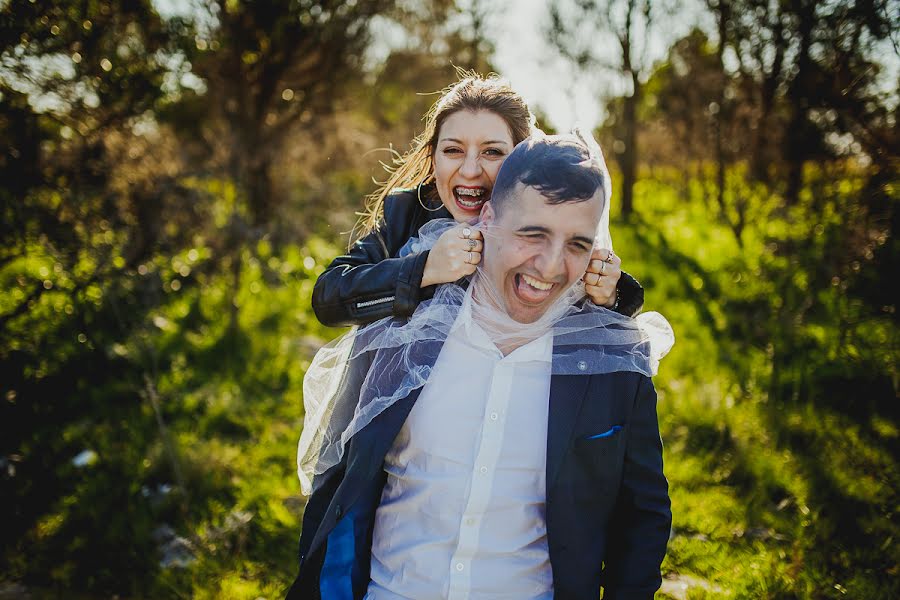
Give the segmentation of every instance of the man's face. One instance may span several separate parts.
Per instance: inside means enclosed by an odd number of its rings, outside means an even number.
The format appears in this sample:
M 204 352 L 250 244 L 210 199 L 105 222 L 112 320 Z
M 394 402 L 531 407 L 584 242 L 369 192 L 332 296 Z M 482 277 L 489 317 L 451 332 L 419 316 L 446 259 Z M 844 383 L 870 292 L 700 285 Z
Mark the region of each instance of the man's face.
M 482 220 L 488 226 L 484 248 L 483 269 L 488 279 L 499 293 L 511 318 L 522 323 L 531 323 L 539 319 L 560 296 L 583 275 L 589 264 L 595 233 L 601 216 L 602 204 L 600 191 L 590 200 L 549 204 L 537 189 L 520 185 L 504 203 L 501 215 L 497 216 L 489 202 L 483 210 Z

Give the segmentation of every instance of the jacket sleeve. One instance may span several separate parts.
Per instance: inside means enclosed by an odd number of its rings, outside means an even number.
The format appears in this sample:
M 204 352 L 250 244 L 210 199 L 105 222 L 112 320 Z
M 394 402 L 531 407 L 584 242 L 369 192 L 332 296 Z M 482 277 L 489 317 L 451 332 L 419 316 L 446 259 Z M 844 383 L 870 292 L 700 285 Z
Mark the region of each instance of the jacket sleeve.
M 407 224 L 391 222 L 409 218 L 408 211 L 394 210 L 390 197 L 385 207 L 385 221 L 375 230 L 355 243 L 347 254 L 337 257 L 318 278 L 313 290 L 312 307 L 319 321 L 328 326 L 361 325 L 389 316 L 408 317 L 413 313 L 420 302 L 428 296 L 430 289 L 422 290 L 421 284 L 428 252 L 424 251 L 399 258 L 390 258 L 407 239 L 392 239 L 403 235 L 389 235 L 388 230 L 405 232 Z
M 662 443 L 660 438 L 656 409 L 656 393 L 650 378 L 641 376 L 629 424 L 622 485 L 612 520 L 608 547 L 615 550 L 608 553 L 603 575 L 604 599 L 626 598 L 630 599 L 645 598 L 651 600 L 661 584 L 660 566 L 665 554 L 672 521 L 668 485 L 663 473 Z
M 644 302 L 644 290 L 640 283 L 631 275 L 623 271 L 617 284 L 617 288 L 619 295 L 619 304 L 615 311 L 627 316 L 632 317 L 637 316 L 642 310 Z

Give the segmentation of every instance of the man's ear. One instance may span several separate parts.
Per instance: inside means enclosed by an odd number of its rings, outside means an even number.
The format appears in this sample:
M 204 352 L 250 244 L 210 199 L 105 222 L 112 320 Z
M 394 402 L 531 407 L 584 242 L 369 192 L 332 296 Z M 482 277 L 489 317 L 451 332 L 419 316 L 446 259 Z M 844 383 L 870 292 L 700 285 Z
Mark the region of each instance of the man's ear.
M 496 216 L 494 209 L 492 205 L 491 201 L 486 201 L 482 206 L 479 221 L 482 223 L 491 223 L 495 220 Z

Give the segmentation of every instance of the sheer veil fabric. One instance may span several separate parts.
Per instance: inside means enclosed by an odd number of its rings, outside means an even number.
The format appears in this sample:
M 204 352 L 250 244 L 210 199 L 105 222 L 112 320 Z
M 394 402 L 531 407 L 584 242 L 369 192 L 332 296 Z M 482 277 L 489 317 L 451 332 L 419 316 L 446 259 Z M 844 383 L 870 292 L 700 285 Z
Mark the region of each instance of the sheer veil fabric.
M 427 383 L 441 346 L 454 328 L 465 326 L 469 319 L 481 327 L 504 354 L 551 331 L 553 340 L 551 373 L 586 375 L 631 370 L 651 377 L 674 342 L 674 334 L 667 320 L 657 312 L 644 313 L 633 319 L 586 301 L 583 283 L 578 279 L 536 322 L 523 324 L 507 316 L 502 297 L 479 267 L 473 275 L 458 282 L 440 285 L 432 299 L 421 303 L 409 319 L 386 318 L 353 330 L 320 348 L 305 375 L 303 386 L 305 420 L 298 446 L 298 473 L 303 494 L 310 495 L 314 477 L 338 464 L 350 440 L 383 411 Z M 609 228 L 609 181 L 599 149 L 592 139 L 580 136 L 604 170 L 604 208 L 595 238 L 595 247 L 613 248 Z M 443 232 L 459 224 L 447 218 L 429 222 L 419 230 L 418 248 L 430 249 Z M 493 234 L 490 227 L 475 223 L 489 245 Z

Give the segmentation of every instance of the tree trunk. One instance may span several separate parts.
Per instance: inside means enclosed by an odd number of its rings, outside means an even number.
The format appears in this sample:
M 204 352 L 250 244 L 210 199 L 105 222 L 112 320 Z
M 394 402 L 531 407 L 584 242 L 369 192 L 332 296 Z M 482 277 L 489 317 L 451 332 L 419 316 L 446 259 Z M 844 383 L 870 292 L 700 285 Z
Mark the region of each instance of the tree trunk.
M 725 90 L 727 83 L 724 61 L 724 51 L 728 33 L 729 6 L 720 3 L 718 14 L 718 26 L 719 44 L 716 55 L 719 72 L 719 79 L 716 100 L 720 109 L 713 116 L 713 123 L 715 143 L 716 177 L 717 203 L 724 220 L 729 220 L 726 208 L 725 195 L 726 161 L 723 138 L 723 127 L 725 96 Z M 740 233 L 736 233 L 737 241 L 741 243 Z
M 246 194 L 252 217 L 252 226 L 255 231 L 266 228 L 272 221 L 274 217 L 274 208 L 276 204 L 273 194 L 271 178 L 271 165 L 269 159 L 260 159 L 252 161 L 248 170 L 246 182 Z
M 812 63 L 810 52 L 812 41 L 812 31 L 815 24 L 815 4 L 805 4 L 799 12 L 800 17 L 798 27 L 800 35 L 800 40 L 796 64 L 797 72 L 788 89 L 789 104 L 791 108 L 791 117 L 786 131 L 785 158 L 787 173 L 785 200 L 788 206 L 793 206 L 798 202 L 803 180 L 803 168 L 808 155 L 809 133 L 809 99 L 813 91 L 809 82 Z
M 623 134 L 624 150 L 619 156 L 618 162 L 622 173 L 622 189 L 621 214 L 624 219 L 629 219 L 634 211 L 634 203 L 633 196 L 637 173 L 637 160 L 638 156 L 637 139 L 637 108 L 640 101 L 641 87 L 637 73 L 632 72 L 633 91 L 631 95 L 624 98 L 623 113 Z
M 770 130 L 773 126 L 772 122 L 778 91 L 779 84 L 782 78 L 787 42 L 780 7 L 777 13 L 773 21 L 772 40 L 771 44 L 774 48 L 774 55 L 769 72 L 765 72 L 763 57 L 765 53 L 763 49 L 759 49 L 760 66 L 763 71 L 763 79 L 760 85 L 760 113 L 756 123 L 755 136 L 751 159 L 751 172 L 754 180 L 769 183 L 769 169 L 774 153 L 772 146 L 773 140 Z

